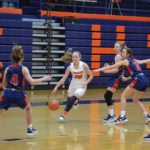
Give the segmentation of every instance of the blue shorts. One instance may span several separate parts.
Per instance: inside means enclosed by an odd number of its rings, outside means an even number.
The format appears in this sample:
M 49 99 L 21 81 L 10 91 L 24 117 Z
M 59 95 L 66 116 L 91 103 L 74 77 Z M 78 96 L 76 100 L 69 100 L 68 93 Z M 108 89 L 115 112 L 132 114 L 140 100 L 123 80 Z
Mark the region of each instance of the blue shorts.
M 114 76 L 112 74 L 108 82 L 107 87 L 108 89 L 108 87 L 115 88 L 115 89 L 119 88 L 122 82 L 120 76 Z
M 0 109 L 4 109 L 3 108 L 6 110 L 13 104 L 14 104 L 23 109 L 27 106 L 28 102 L 29 102 L 26 96 L 26 93 L 22 91 L 16 91 L 4 90 L 4 95 L 2 95 L 2 97 L 0 99 Z
M 145 92 L 146 91 L 149 84 L 148 80 L 145 75 L 137 75 L 129 85 L 131 87 L 137 90 L 137 91 L 141 91 Z

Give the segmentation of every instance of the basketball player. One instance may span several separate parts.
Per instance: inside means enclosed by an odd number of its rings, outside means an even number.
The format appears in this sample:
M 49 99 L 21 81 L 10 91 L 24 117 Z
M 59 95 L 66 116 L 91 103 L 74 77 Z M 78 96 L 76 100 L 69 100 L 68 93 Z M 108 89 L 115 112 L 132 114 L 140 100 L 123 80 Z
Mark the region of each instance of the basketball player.
M 107 85 L 107 90 L 105 94 L 104 93 L 104 97 L 108 107 L 108 117 L 104 118 L 103 121 L 106 122 L 110 122 L 116 120 L 115 113 L 114 115 L 113 103 L 112 99 L 113 95 L 116 90 L 121 84 L 121 78 L 120 78 L 122 74 L 123 70 L 122 66 L 119 67 L 111 70 L 105 70 L 104 73 L 111 73 L 111 75 L 109 81 Z M 113 64 L 115 64 L 122 60 L 122 57 L 121 52 L 126 45 L 124 43 L 120 42 L 116 42 L 114 46 L 114 50 L 116 53 L 116 55 L 114 59 Z M 105 64 L 106 67 L 109 64 Z
M 48 81 L 51 80 L 51 76 L 48 75 L 42 78 L 38 79 L 34 79 L 30 76 L 29 71 L 27 68 L 21 65 L 24 57 L 24 53 L 20 45 L 15 45 L 12 50 L 12 65 L 11 65 L 5 69 L 3 81 L 2 86 L 4 90 L 4 94 L 2 96 L 0 100 L 0 115 L 6 110 L 14 103 L 15 104 L 21 108 L 26 110 L 27 129 L 27 135 L 32 135 L 37 133 L 37 130 L 32 128 L 32 111 L 30 103 L 27 98 L 26 94 L 24 91 L 24 83 L 25 79 L 31 84 L 36 84 L 44 81 Z
M 147 112 L 145 108 L 141 102 L 140 103 L 139 99 L 143 93 L 144 92 L 145 92 L 149 84 L 147 79 L 140 67 L 141 66 L 135 66 L 132 59 L 134 59 L 132 52 L 130 48 L 124 48 L 122 52 L 122 58 L 125 60 L 117 62 L 116 64 L 95 70 L 94 71 L 95 73 L 99 71 L 104 71 L 106 70 L 118 68 L 118 67 L 123 66 L 128 70 L 130 70 L 131 76 L 125 79 L 127 80 L 132 79 L 132 81 L 127 87 L 121 95 L 121 116 L 113 123 L 119 123 L 128 121 L 125 115 L 126 103 L 126 98 L 130 96 L 133 93 L 135 93 L 133 97 L 133 101 L 139 108 L 143 113 L 145 117 L 145 124 L 149 123 L 150 121 L 150 116 Z
M 142 60 L 138 60 L 134 59 L 134 65 L 145 64 L 150 63 L 150 59 Z M 150 134 L 147 136 L 143 137 L 144 140 L 150 140 Z
M 54 89 L 52 93 L 53 94 L 55 94 L 58 88 L 64 83 L 68 76 L 71 71 L 72 75 L 72 80 L 69 87 L 68 94 L 68 102 L 62 114 L 60 115 L 59 120 L 63 121 L 65 117 L 65 115 L 69 112 L 72 107 L 74 103 L 78 103 L 75 101 L 80 98 L 85 92 L 88 84 L 93 78 L 93 76 L 87 64 L 81 61 L 81 53 L 77 51 L 75 51 L 72 53 L 68 51 L 68 52 L 64 53 L 66 54 L 61 58 L 62 61 L 67 63 L 71 63 L 69 67 L 67 68 L 64 76 L 59 82 Z M 87 78 L 87 73 L 89 76 L 88 80 Z

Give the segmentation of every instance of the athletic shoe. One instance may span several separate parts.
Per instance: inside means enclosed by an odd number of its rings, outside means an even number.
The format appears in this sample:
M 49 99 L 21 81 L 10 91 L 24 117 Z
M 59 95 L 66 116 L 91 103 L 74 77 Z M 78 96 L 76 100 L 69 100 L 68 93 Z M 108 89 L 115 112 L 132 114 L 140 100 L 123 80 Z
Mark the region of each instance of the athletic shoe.
M 76 100 L 73 106 L 74 106 L 74 109 L 78 109 L 79 106 L 78 101 L 79 100 Z
M 61 114 L 59 118 L 60 121 L 64 121 L 65 114 Z
M 115 116 L 116 115 L 112 116 L 109 114 L 108 113 L 108 117 L 104 118 L 103 121 L 108 123 L 109 122 L 116 120 Z
M 150 140 L 150 134 L 147 136 L 143 137 L 144 140 Z
M 128 121 L 125 115 L 124 117 L 119 116 L 119 118 L 115 121 L 114 122 L 114 123 L 118 123 L 127 122 Z
M 37 130 L 32 128 L 33 129 L 27 128 L 27 135 L 31 135 L 29 136 L 36 134 L 37 134 Z
M 145 124 L 148 124 L 150 121 L 150 115 L 148 114 L 146 118 L 145 116 Z

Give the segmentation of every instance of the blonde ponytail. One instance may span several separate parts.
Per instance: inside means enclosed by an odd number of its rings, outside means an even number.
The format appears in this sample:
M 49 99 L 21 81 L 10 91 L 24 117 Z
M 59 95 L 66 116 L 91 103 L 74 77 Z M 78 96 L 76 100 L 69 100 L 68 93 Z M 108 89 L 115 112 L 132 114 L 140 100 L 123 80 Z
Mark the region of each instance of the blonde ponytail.
M 68 63 L 74 62 L 72 60 L 72 56 L 75 52 L 76 53 L 80 56 L 78 57 L 82 57 L 80 52 L 76 51 L 75 50 L 72 54 L 72 48 L 68 48 L 70 49 L 64 54 L 65 55 L 61 57 L 61 61 Z

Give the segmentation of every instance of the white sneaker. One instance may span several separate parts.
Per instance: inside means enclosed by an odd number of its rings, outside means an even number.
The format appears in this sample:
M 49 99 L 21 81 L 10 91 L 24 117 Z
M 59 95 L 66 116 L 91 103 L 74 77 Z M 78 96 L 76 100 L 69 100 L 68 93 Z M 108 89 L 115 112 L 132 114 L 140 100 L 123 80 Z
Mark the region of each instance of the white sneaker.
M 73 109 L 78 109 L 79 106 L 78 101 L 77 99 L 73 106 L 75 108 Z
M 60 121 L 64 121 L 65 114 L 61 114 L 59 118 Z
M 145 124 L 146 124 L 150 123 L 150 115 L 148 114 L 146 118 L 145 116 Z

